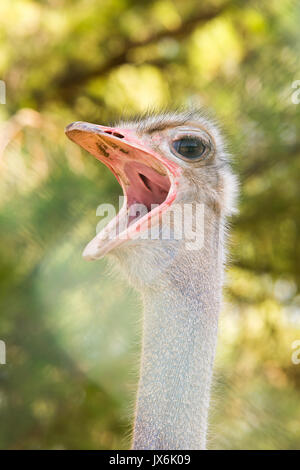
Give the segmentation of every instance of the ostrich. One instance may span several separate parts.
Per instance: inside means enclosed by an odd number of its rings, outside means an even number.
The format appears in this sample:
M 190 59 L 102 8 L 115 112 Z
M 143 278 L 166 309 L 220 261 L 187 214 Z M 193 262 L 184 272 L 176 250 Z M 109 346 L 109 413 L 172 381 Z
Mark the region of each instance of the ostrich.
M 150 114 L 129 122 L 121 122 L 115 127 L 102 126 L 83 122 L 75 122 L 66 127 L 67 136 L 101 161 L 112 171 L 123 189 L 124 203 L 118 214 L 85 248 L 82 256 L 88 260 L 99 259 L 108 253 L 117 259 L 126 272 L 130 282 L 141 292 L 144 305 L 143 339 L 139 382 L 136 403 L 132 449 L 179 450 L 205 449 L 212 372 L 217 339 L 218 321 L 222 292 L 226 219 L 233 212 L 237 182 L 231 170 L 223 140 L 217 126 L 199 111 L 188 111 L 174 113 Z M 198 246 L 191 242 L 191 234 L 200 233 Z M 176 236 L 176 230 L 184 225 L 181 236 Z

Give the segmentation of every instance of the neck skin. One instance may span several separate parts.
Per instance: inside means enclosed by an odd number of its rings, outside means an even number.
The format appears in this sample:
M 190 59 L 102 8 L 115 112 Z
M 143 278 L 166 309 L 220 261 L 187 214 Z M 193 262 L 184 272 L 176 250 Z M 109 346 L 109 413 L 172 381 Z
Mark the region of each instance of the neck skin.
M 206 444 L 206 433 L 211 381 L 216 345 L 223 273 L 222 232 L 220 221 L 216 216 L 206 226 L 203 248 L 197 252 L 184 249 L 156 284 L 146 288 L 143 292 L 144 306 L 144 324 L 140 382 L 138 390 L 133 445 L 133 449 L 168 449 L 179 450 L 204 449 Z

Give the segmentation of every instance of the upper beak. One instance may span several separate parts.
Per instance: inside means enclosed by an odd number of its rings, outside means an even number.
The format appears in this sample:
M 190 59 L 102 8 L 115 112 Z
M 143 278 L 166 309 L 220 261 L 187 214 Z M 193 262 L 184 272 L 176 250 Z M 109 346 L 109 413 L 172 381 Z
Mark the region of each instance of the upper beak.
M 65 132 L 69 139 L 75 142 L 109 167 L 119 180 L 119 170 L 124 166 L 124 162 L 130 159 L 136 159 L 143 162 L 154 169 L 159 173 L 166 174 L 166 170 L 174 174 L 178 172 L 178 166 L 169 160 L 165 159 L 160 155 L 154 152 L 151 148 L 146 146 L 135 134 L 131 129 L 125 129 L 113 128 L 79 121 L 72 123 L 66 127 Z

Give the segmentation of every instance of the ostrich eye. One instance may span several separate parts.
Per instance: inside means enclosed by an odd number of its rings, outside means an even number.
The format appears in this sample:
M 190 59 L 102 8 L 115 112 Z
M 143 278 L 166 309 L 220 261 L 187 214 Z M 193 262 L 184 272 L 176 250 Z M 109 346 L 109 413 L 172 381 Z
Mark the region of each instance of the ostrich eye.
M 200 159 L 204 154 L 206 150 L 206 146 L 203 141 L 198 138 L 194 137 L 183 137 L 179 139 L 174 141 L 173 141 L 172 145 L 173 149 L 178 156 L 182 156 L 186 159 L 195 161 Z

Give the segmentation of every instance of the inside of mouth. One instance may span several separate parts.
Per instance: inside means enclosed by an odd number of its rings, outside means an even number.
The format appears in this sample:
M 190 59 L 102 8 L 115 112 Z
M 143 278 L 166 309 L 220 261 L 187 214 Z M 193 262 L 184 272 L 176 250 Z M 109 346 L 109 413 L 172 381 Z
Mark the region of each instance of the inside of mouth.
M 124 166 L 124 170 L 128 183 L 126 189 L 128 216 L 128 226 L 132 224 L 163 203 L 166 199 L 170 190 L 171 182 L 169 177 L 166 173 L 156 171 L 155 169 L 140 162 L 136 161 L 130 161 Z

